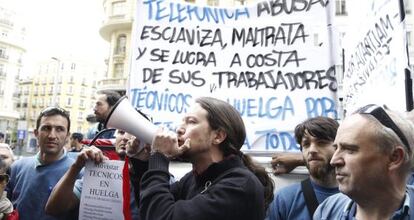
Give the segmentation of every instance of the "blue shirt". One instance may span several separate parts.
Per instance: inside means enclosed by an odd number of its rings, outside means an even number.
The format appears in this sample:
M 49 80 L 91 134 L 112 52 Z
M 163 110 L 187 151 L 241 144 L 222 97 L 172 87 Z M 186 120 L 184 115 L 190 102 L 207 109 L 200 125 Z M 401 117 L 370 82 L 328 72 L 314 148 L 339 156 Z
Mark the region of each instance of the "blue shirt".
M 328 198 L 323 203 L 319 205 L 314 215 L 314 219 L 323 220 L 333 219 L 344 220 L 351 220 L 355 219 L 356 209 L 356 203 L 344 194 L 338 192 L 338 194 Z M 406 192 L 402 206 L 392 214 L 391 220 L 408 220 L 414 218 L 414 209 L 409 207 L 414 206 L 414 187 L 407 184 Z
M 302 188 L 300 183 L 296 183 L 280 189 L 275 195 L 275 200 L 269 205 L 269 211 L 268 220 L 276 220 L 299 219 L 303 220 L 306 219 L 312 219 L 310 214 L 307 208 L 303 193 Z M 320 186 L 316 184 L 311 181 L 316 197 L 319 203 L 323 202 L 326 198 L 330 196 L 339 192 L 338 187 L 332 188 L 328 188 Z
M 49 164 L 42 164 L 39 159 L 39 154 L 34 156 L 20 159 L 14 162 L 11 167 L 11 176 L 10 181 L 7 187 L 7 190 L 14 207 L 18 209 L 20 220 L 31 219 L 53 220 L 56 219 L 72 219 L 73 217 L 77 217 L 77 213 L 70 212 L 64 213 L 60 216 L 56 218 L 45 213 L 44 209 L 50 194 L 55 185 L 66 172 L 73 163 L 73 159 L 69 158 L 65 152 L 60 159 Z

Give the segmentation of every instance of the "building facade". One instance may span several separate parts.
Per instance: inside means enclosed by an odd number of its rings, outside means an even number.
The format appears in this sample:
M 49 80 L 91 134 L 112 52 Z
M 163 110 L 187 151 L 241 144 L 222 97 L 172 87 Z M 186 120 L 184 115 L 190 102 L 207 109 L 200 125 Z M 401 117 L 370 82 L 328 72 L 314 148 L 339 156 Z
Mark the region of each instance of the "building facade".
M 71 124 L 70 132 L 80 132 L 85 134 L 89 128 L 89 124 L 86 120 L 87 115 L 93 113 L 93 107 L 95 102 L 96 88 L 97 81 L 103 77 L 103 71 L 101 67 L 73 58 L 59 58 L 53 57 L 50 59 L 39 63 L 37 71 L 31 79 L 21 81 L 19 88 L 20 100 L 16 107 L 20 113 L 19 129 L 27 130 L 27 139 L 25 139 L 29 150 L 37 145 L 35 139 L 33 132 L 36 127 L 36 121 L 37 117 L 42 110 L 50 106 L 59 106 L 70 112 Z
M 24 45 L 25 29 L 16 21 L 16 14 L 11 7 L 7 7 L 7 5 L 0 1 L 0 27 L 0 132 L 5 133 L 6 135 L 6 143 L 10 143 L 15 142 L 17 122 L 19 114 L 15 109 L 15 104 L 18 100 L 18 94 L 15 88 L 18 88 L 19 76 L 22 66 L 22 62 L 23 56 L 26 51 Z

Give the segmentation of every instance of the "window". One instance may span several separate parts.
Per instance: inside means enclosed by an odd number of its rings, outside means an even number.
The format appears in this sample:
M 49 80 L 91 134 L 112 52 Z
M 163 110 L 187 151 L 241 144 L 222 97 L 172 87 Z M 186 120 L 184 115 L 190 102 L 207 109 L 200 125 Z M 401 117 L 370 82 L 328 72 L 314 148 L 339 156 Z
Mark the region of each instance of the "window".
M 82 112 L 79 112 L 78 115 L 78 120 L 82 120 L 83 119 L 83 115 Z
M 347 15 L 346 8 L 346 0 L 336 0 L 336 15 Z
M 219 6 L 219 1 L 217 0 L 207 0 L 207 5 L 212 6 Z
M 115 54 L 120 54 L 125 53 L 126 47 L 126 36 L 124 35 L 119 35 L 117 39 L 117 43 L 116 47 Z
M 246 3 L 246 0 L 234 0 L 234 5 L 238 6 L 243 5 L 247 4 Z
M 82 108 L 86 107 L 84 105 L 84 100 L 82 99 L 80 99 L 80 104 L 79 104 L 81 108 Z
M 6 30 L 2 30 L 1 36 L 3 37 L 7 37 L 8 35 L 8 31 Z
M 0 58 L 7 59 L 8 58 L 6 54 L 6 48 L 2 47 L 0 47 Z
M 411 8 L 412 6 L 410 2 L 412 1 L 410 0 L 404 0 L 406 14 L 411 14 Z
M 119 78 L 123 76 L 124 66 L 124 64 L 122 63 L 117 63 L 119 64 L 115 64 L 114 67 L 114 78 Z
M 407 42 L 408 46 L 412 46 L 412 31 L 407 31 Z
M 115 16 L 120 15 L 124 15 L 126 10 L 125 7 L 125 2 L 115 2 L 113 3 L 112 4 L 112 15 Z
M 2 64 L 0 64 L 0 76 L 5 76 L 6 74 L 4 69 L 4 65 Z
M 74 87 L 70 86 L 68 88 L 68 94 L 72 94 L 73 92 L 73 88 Z
M 71 70 L 75 70 L 76 66 L 75 62 L 74 64 L 73 62 L 71 65 Z
M 71 98 L 69 97 L 68 96 L 66 105 L 69 106 L 71 105 Z

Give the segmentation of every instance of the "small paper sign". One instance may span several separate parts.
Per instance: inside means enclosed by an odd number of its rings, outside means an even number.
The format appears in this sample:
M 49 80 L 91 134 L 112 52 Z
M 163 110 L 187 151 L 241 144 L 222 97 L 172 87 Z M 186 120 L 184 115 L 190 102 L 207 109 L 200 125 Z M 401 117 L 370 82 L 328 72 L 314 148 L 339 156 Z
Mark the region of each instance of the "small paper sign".
M 102 163 L 96 165 L 93 161 L 88 161 L 85 166 L 84 178 L 80 203 L 79 220 L 101 220 L 120 219 L 124 219 L 123 212 L 123 196 L 122 185 L 124 161 L 107 160 Z

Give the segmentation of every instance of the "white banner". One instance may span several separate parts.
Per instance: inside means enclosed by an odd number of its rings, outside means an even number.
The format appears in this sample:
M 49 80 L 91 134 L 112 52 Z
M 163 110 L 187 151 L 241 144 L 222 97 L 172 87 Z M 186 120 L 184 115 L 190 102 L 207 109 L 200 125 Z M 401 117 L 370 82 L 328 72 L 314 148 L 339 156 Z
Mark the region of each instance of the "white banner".
M 336 41 L 332 39 L 331 21 L 334 1 L 323 0 L 317 1 L 264 1 L 248 6 L 228 8 L 201 6 L 174 1 L 162 0 L 148 1 L 138 0 L 133 35 L 130 81 L 128 94 L 133 106 L 140 108 L 153 116 L 156 123 L 175 129 L 177 121 L 181 119 L 194 99 L 201 96 L 212 96 L 226 101 L 235 107 L 241 114 L 246 124 L 248 135 L 243 151 L 295 151 L 299 149 L 294 140 L 292 132 L 295 126 L 307 118 L 321 115 L 336 118 L 336 97 L 337 85 L 335 77 L 335 62 Z
M 124 161 L 112 160 L 106 160 L 98 165 L 91 161 L 88 161 L 85 166 L 83 185 L 81 195 L 79 215 L 79 220 L 106 220 L 117 219 L 121 220 L 124 219 L 123 210 L 123 190 L 122 192 L 123 177 L 122 173 L 124 165 Z
M 401 22 L 401 18 L 399 8 L 399 1 L 381 0 L 376 0 L 358 1 L 354 0 L 349 2 L 352 9 L 360 9 L 351 11 L 349 15 L 350 21 L 349 29 L 345 37 L 345 67 L 343 92 L 345 109 L 350 113 L 362 106 L 368 104 L 385 104 L 389 107 L 396 110 L 404 111 L 406 107 L 405 98 L 404 69 L 408 66 L 406 48 L 406 34 L 404 26 Z

